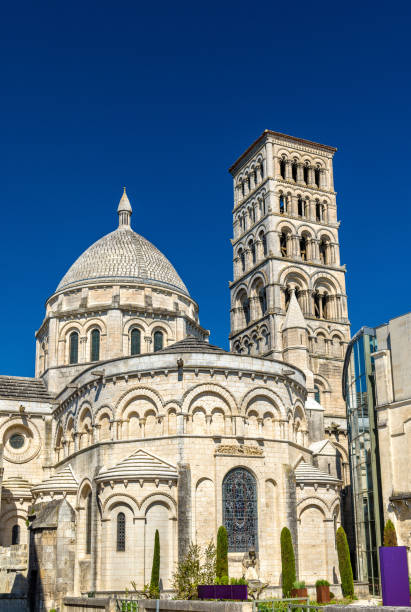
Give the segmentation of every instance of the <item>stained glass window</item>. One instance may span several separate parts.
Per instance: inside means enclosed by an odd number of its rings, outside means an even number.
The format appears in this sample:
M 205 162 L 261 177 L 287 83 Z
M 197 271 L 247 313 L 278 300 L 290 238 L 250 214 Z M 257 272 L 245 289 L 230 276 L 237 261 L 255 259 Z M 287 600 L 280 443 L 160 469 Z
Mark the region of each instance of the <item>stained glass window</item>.
M 257 495 L 256 482 L 254 476 L 247 470 L 243 468 L 235 468 L 228 473 L 223 482 L 223 523 L 226 528 L 228 535 L 228 548 L 230 552 L 246 552 L 253 548 L 258 549 L 258 527 L 257 504 Z
M 141 335 L 139 330 L 134 328 L 131 332 L 130 343 L 131 343 L 130 352 L 131 355 L 135 355 L 140 354 L 141 350 Z
M 98 361 L 100 357 L 100 332 L 98 329 L 94 329 L 91 333 L 91 361 Z
M 18 545 L 20 542 L 20 528 L 18 524 L 15 524 L 12 529 L 12 542 L 11 540 L 12 545 Z
M 73 331 L 70 335 L 69 344 L 69 358 L 70 364 L 74 364 L 78 363 L 78 333 Z
M 159 331 L 156 331 L 154 334 L 154 350 L 155 352 L 161 350 L 163 347 L 163 333 Z
M 121 511 L 117 516 L 117 551 L 121 552 L 126 550 L 125 549 L 125 514 Z

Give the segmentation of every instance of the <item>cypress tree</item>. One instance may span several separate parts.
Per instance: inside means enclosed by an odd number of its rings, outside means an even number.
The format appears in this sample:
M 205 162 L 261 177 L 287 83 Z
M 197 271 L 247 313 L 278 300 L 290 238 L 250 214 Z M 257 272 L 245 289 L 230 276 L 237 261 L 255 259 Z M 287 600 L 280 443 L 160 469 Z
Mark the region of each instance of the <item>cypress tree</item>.
M 398 546 L 396 532 L 394 525 L 390 519 L 388 519 L 384 528 L 384 539 L 383 543 L 384 547 L 391 547 Z
M 281 532 L 281 551 L 282 573 L 282 588 L 284 597 L 289 597 L 293 584 L 296 580 L 295 558 L 290 530 L 286 527 L 284 527 Z
M 354 593 L 353 575 L 348 544 L 346 534 L 342 526 L 340 526 L 337 531 L 336 536 L 336 542 L 338 557 L 342 591 L 344 597 L 353 597 Z
M 216 575 L 220 578 L 224 576 L 228 576 L 228 537 L 226 529 L 224 526 L 220 526 L 218 530 L 217 537 L 217 548 L 216 571 Z
M 153 596 L 157 596 L 159 593 L 160 567 L 160 544 L 159 533 L 157 529 L 155 533 L 154 550 L 151 575 L 150 588 L 150 594 Z

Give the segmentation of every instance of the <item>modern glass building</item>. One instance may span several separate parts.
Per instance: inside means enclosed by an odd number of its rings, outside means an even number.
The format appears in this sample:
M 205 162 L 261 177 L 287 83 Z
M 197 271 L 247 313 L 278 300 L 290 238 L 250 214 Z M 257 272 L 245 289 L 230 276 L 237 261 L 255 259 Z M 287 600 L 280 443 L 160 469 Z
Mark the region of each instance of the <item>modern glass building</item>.
M 343 393 L 347 408 L 348 433 L 356 545 L 357 579 L 361 581 L 368 581 L 370 593 L 379 594 L 379 574 L 378 549 L 382 540 L 382 523 L 383 519 L 379 454 L 375 404 L 375 374 L 372 354 L 377 350 L 375 330 L 364 326 L 352 339 L 347 348 L 343 373 Z

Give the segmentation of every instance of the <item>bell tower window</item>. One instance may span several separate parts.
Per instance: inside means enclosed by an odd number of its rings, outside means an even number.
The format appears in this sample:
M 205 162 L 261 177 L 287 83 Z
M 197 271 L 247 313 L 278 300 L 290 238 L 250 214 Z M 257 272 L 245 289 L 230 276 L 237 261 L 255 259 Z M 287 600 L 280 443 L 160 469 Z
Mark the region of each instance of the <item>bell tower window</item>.
M 282 232 L 280 236 L 280 248 L 282 257 L 287 257 L 287 236 L 286 232 Z

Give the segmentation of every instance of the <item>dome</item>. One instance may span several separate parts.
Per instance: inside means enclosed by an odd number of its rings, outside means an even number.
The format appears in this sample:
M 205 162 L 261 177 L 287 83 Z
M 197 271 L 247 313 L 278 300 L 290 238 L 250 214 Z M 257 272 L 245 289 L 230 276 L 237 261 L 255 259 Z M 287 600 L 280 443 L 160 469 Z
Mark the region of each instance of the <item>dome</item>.
M 157 285 L 170 289 L 175 289 L 189 296 L 188 291 L 172 264 L 155 246 L 143 237 L 132 230 L 130 226 L 131 206 L 124 191 L 118 210 L 120 221 L 119 227 L 114 231 L 101 238 L 88 248 L 73 264 L 58 285 L 57 291 L 89 284 L 94 284 L 104 282 L 134 282 Z

